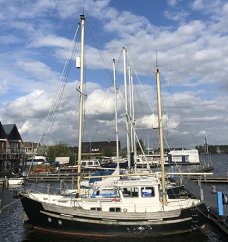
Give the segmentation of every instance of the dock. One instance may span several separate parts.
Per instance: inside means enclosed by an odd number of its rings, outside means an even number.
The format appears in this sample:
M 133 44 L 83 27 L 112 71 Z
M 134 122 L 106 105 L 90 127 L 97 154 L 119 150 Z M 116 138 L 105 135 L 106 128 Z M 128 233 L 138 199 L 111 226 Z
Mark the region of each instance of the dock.
M 223 176 L 219 177 L 213 176 L 208 176 L 202 177 L 196 176 L 192 176 L 191 175 L 190 180 L 194 181 L 198 181 L 200 178 L 200 182 L 203 183 L 228 183 L 228 176 Z
M 52 173 L 46 174 L 40 174 L 30 175 L 26 177 L 26 181 L 31 182 L 37 182 L 35 183 L 42 182 L 57 182 L 62 180 L 66 181 L 70 181 L 78 179 L 77 178 L 77 174 L 73 173 L 73 174 L 70 173 L 66 174 L 56 173 L 58 174 Z
M 227 235 L 228 235 L 228 216 L 219 216 L 217 210 L 214 208 L 210 207 L 209 210 L 209 220 L 218 227 Z
M 223 216 L 219 215 L 218 211 L 217 194 L 218 190 L 213 191 L 213 189 L 208 189 L 208 186 L 204 187 L 204 185 L 200 183 L 193 180 L 188 180 L 185 185 L 185 186 L 194 196 L 199 197 L 203 200 L 204 200 L 206 204 L 208 207 L 209 212 L 208 217 L 209 222 L 214 225 L 218 227 L 221 231 L 227 235 L 228 235 L 228 203 L 227 205 L 223 204 Z M 203 183 L 204 183 L 203 179 L 199 180 Z M 222 179 L 217 179 L 217 181 L 218 181 Z M 212 176 L 210 179 L 213 178 Z M 224 178 L 227 179 L 227 177 Z

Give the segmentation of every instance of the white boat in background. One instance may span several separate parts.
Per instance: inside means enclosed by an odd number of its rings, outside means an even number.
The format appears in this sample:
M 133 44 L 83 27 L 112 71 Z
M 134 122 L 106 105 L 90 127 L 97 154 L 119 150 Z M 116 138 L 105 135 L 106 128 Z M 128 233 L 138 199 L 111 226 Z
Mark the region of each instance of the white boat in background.
M 196 165 L 200 164 L 200 162 L 199 153 L 197 149 L 174 149 L 168 152 L 165 162 L 166 165 L 176 164 L 181 165 Z
M 101 169 L 101 165 L 99 161 L 100 160 L 94 159 L 90 159 L 92 160 L 82 160 L 81 163 L 81 168 L 84 170 L 92 170 L 92 171 L 94 170 Z M 60 171 L 65 172 L 73 171 L 77 171 L 78 167 L 78 165 L 64 165 L 66 166 L 61 166 L 59 169 Z
M 28 166 L 35 165 L 40 165 L 46 163 L 47 161 L 45 156 L 35 156 L 30 158 L 26 161 L 26 165 Z
M 199 153 L 197 149 L 186 149 L 182 148 L 184 149 L 173 149 L 168 152 L 169 153 L 164 154 L 165 165 L 199 165 L 200 163 Z M 151 154 L 147 155 L 138 155 L 137 158 L 137 168 L 145 168 L 149 166 L 150 167 L 156 167 L 160 165 L 160 154 Z
M 10 177 L 12 178 L 7 178 L 7 187 L 9 187 L 9 188 L 21 186 L 25 184 L 25 177 Z
M 101 166 L 100 162 L 98 162 L 100 161 L 96 159 L 93 159 L 89 160 L 82 160 L 81 163 L 81 167 L 85 169 L 89 169 L 100 168 Z
M 160 165 L 160 154 L 154 154 L 150 155 L 138 155 L 136 161 L 136 168 L 146 168 L 155 167 Z

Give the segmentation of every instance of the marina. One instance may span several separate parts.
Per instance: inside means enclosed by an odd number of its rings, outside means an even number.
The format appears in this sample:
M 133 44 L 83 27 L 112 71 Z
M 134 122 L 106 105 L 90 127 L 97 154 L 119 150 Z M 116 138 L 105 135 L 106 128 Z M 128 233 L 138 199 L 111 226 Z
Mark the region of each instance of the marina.
M 139 13 L 123 10 L 118 13 L 109 1 L 96 1 L 83 2 L 83 11 L 76 9 L 81 14 L 77 24 L 67 23 L 67 10 L 61 9 L 55 17 L 57 2 L 53 1 L 50 22 L 65 25 L 66 31 L 59 25 L 58 34 L 56 25 L 38 24 L 29 29 L 27 47 L 35 57 L 28 59 L 15 57 L 16 63 L 21 66 L 21 82 L 25 90 L 19 89 L 12 92 L 14 97 L 3 104 L 6 109 L 2 109 L 3 118 L 0 123 L 0 242 L 27 242 L 32 241 L 79 242 L 119 241 L 136 242 L 175 242 L 183 241 L 222 242 L 228 240 L 228 145 L 221 145 L 227 141 L 221 134 L 225 133 L 225 122 L 218 122 L 218 127 L 212 127 L 214 120 L 226 120 L 218 107 L 221 102 L 216 95 L 205 95 L 206 91 L 218 90 L 213 79 L 207 76 L 203 67 L 208 53 L 201 52 L 210 46 L 210 38 L 202 44 L 198 39 L 202 32 L 211 28 L 209 24 L 213 16 L 206 21 L 195 19 L 187 20 L 187 15 L 177 20 L 172 17 L 176 6 L 184 6 L 183 1 L 165 1 L 167 10 L 161 9 L 167 21 L 152 24 L 147 18 L 134 18 Z M 172 60 L 180 65 L 174 69 L 178 77 L 168 84 L 167 79 L 171 68 L 163 66 Z M 176 60 L 172 49 L 182 47 L 182 42 L 186 50 L 196 50 L 188 58 L 192 66 L 185 60 L 188 55 L 180 54 Z M 97 45 L 89 23 L 99 23 L 95 29 L 106 30 L 95 35 L 104 43 L 102 47 Z M 206 3 L 196 1 L 185 8 L 200 12 Z M 33 92 L 23 76 L 23 72 L 28 72 L 27 79 L 36 80 L 41 86 L 34 85 Z M 3 76 L 7 81 L 3 87 L 3 101 L 9 92 L 7 74 Z M 89 8 L 101 12 L 102 26 L 95 13 L 86 14 Z M 150 63 L 152 53 L 150 49 L 156 52 L 154 67 Z M 23 142 L 22 134 L 38 142 Z M 179 36 L 180 41 L 175 44 L 170 34 Z M 68 41 L 73 25 L 75 29 L 72 41 Z M 227 5 L 219 2 L 225 16 Z M 57 70 L 63 62 L 63 55 L 66 59 L 61 72 Z M 43 61 L 39 57 L 38 48 L 42 48 Z M 208 145 L 207 137 L 211 141 L 220 145 Z M 176 101 L 180 101 L 182 111 L 175 111 L 179 109 Z M 102 73 L 106 68 L 108 76 L 104 78 Z M 107 77 L 110 82 L 105 88 L 104 82 Z M 35 30 L 32 41 L 30 29 Z M 39 0 L 37 6 L 30 4 L 39 11 Z M 168 22 L 173 21 L 174 31 Z M 202 47 L 194 49 L 193 43 Z M 16 120 L 19 126 L 13 124 L 11 120 Z M 162 52 L 157 53 L 158 43 Z M 55 81 L 59 74 L 59 86 Z M 95 49 L 104 53 L 95 54 Z M 187 127 L 183 126 L 183 121 L 187 121 Z M 119 58 L 115 59 L 118 48 Z M 173 90 L 165 90 L 169 85 Z M 31 16 L 37 14 L 31 10 Z M 115 30 L 116 36 L 110 36 Z M 164 41 L 158 41 L 162 35 Z M 187 67 L 191 67 L 191 76 Z M 146 138 L 149 144 L 145 148 Z M 22 15 L 22 20 L 29 18 Z M 27 113 L 22 109 L 26 106 Z M 189 123 L 194 132 L 190 131 Z M 54 93 L 53 87 L 58 88 Z M 98 62 L 98 55 L 102 61 Z M 199 61 L 199 68 L 195 68 Z M 121 32 L 117 29 L 121 26 Z
M 133 96 L 127 84 L 127 75 L 131 76 L 129 67 L 127 73 L 127 62 L 129 59 L 126 47 L 122 47 L 125 110 L 126 116 L 125 122 L 126 126 L 127 152 L 126 156 L 128 164 L 125 174 L 120 174 L 119 159 L 118 125 L 117 112 L 116 83 L 116 68 L 115 59 L 113 59 L 113 79 L 115 94 L 115 121 L 117 165 L 114 171 L 103 178 L 94 176 L 94 178 L 99 178 L 99 180 L 91 182 L 91 179 L 83 184 L 83 167 L 87 167 L 87 163 L 94 167 L 100 166 L 99 162 L 85 161 L 82 157 L 83 126 L 85 122 L 83 113 L 85 99 L 83 90 L 85 83 L 84 73 L 85 61 L 85 35 L 86 19 L 84 15 L 80 15 L 80 22 L 78 30 L 80 29 L 80 57 L 76 58 L 76 66 L 80 72 L 79 101 L 78 144 L 77 163 L 77 174 L 76 187 L 75 191 L 68 196 L 60 192 L 59 194 L 51 194 L 49 189 L 45 192 L 35 191 L 26 189 L 18 192 L 18 196 L 20 199 L 25 212 L 33 228 L 39 231 L 48 231 L 54 234 L 62 234 L 74 236 L 97 237 L 110 238 L 108 237 L 140 238 L 141 236 L 148 237 L 166 236 L 174 234 L 179 234 L 193 231 L 197 231 L 204 227 L 207 220 L 208 209 L 205 202 L 201 198 L 192 196 L 186 190 L 182 195 L 178 194 L 183 185 L 168 181 L 165 170 L 163 127 L 161 96 L 160 71 L 157 66 L 155 74 L 156 83 L 158 122 L 159 157 L 160 161 L 159 172 L 153 172 L 149 170 L 149 174 L 147 174 L 145 169 L 136 172 L 136 144 L 138 144 L 143 155 L 145 154 L 139 141 L 133 120 Z M 198 163 L 199 154 L 197 149 L 186 152 L 181 150 L 183 162 L 190 161 L 192 156 L 194 157 L 194 162 Z M 174 158 L 180 156 L 175 152 Z M 150 169 L 149 162 L 147 169 Z M 136 174 L 132 174 L 133 169 Z M 130 85 L 131 89 L 134 85 Z
M 13 197 L 15 189 L 6 189 L 2 187 L 0 190 L 0 199 L 2 200 L 0 218 L 0 228 L 1 232 L 0 237 L 0 241 L 19 241 L 17 242 L 26 241 L 39 241 L 40 237 L 44 241 L 52 241 L 54 237 L 56 241 L 76 241 L 72 239 L 64 237 L 55 237 L 53 234 L 50 238 L 50 235 L 44 232 L 36 232 L 31 229 L 29 224 L 26 224 L 23 210 L 21 206 L 20 199 Z M 206 241 L 210 242 L 221 241 L 226 241 L 227 235 L 226 233 L 227 225 L 225 218 L 228 214 L 228 205 L 224 206 L 224 216 L 218 216 L 217 201 L 217 193 L 212 193 L 212 184 L 203 184 L 202 182 L 201 187 L 203 188 L 204 198 L 207 204 L 210 208 L 210 215 L 211 219 L 202 232 L 186 234 L 185 237 L 185 241 Z M 222 176 L 224 172 L 222 167 L 227 165 L 228 159 L 228 155 L 211 156 L 214 160 L 213 164 L 216 171 L 215 176 Z M 41 182 L 37 183 L 33 182 L 25 184 L 26 188 L 37 189 L 37 185 L 41 190 L 47 190 L 48 182 Z M 200 187 L 198 183 L 194 181 L 191 181 L 191 192 L 195 193 L 198 196 L 200 196 Z M 223 184 L 215 184 L 217 191 L 221 191 L 228 194 L 227 185 Z M 175 236 L 171 236 L 172 241 L 180 241 L 178 240 L 183 237 L 177 235 Z M 88 239 L 81 237 L 79 241 L 99 241 L 99 239 Z M 56 193 L 59 188 L 59 184 L 54 182 L 50 184 L 51 187 L 56 186 Z M 163 237 L 162 241 L 168 242 L 171 239 Z M 153 241 L 161 241 L 161 238 L 154 238 Z M 142 238 L 141 241 L 151 241 L 145 238 Z M 133 238 L 128 241 L 139 241 Z M 119 241 L 116 239 L 109 239 L 112 241 Z M 68 182 L 68 186 L 71 187 L 71 182 Z

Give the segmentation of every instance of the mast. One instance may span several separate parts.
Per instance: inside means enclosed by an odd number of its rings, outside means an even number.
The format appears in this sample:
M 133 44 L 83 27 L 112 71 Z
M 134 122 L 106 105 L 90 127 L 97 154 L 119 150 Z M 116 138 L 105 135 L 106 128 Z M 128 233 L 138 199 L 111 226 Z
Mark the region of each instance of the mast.
M 81 42 L 80 61 L 80 85 L 79 89 L 80 99 L 79 121 L 79 125 L 78 142 L 78 171 L 77 188 L 77 192 L 76 197 L 79 197 L 80 192 L 81 174 L 81 162 L 82 144 L 82 138 L 83 120 L 83 94 L 84 96 L 83 91 L 84 73 L 84 38 L 85 32 L 84 34 L 85 23 L 85 19 L 84 15 L 80 15 L 81 25 Z
M 163 208 L 167 203 L 166 193 L 165 180 L 165 176 L 164 157 L 164 153 L 163 138 L 163 134 L 162 119 L 162 115 L 161 100 L 161 96 L 160 77 L 160 72 L 158 68 L 156 70 L 156 77 L 157 91 L 157 95 L 158 121 L 159 136 L 160 152 L 161 171 L 162 185 L 162 200 Z
M 128 67 L 128 84 L 129 82 L 128 86 L 129 100 L 129 117 L 130 123 L 129 127 L 130 135 L 129 134 L 130 138 L 130 151 L 131 153 L 134 152 L 133 147 L 133 101 L 132 103 L 133 99 L 132 90 L 133 89 L 132 84 L 131 67 Z
M 208 147 L 207 136 L 205 136 L 204 149 L 204 151 L 207 155 L 209 152 L 208 151 Z
M 115 125 L 116 141 L 116 150 L 117 164 L 117 168 L 119 171 L 119 146 L 118 129 L 118 125 L 117 108 L 117 91 L 116 78 L 116 74 L 115 59 L 113 59 L 113 77 L 114 87 L 115 103 Z
M 134 92 L 133 79 L 131 69 L 131 67 L 128 67 L 128 71 L 129 87 L 129 119 L 130 123 L 129 127 L 130 137 L 130 147 L 131 163 L 132 167 L 134 163 L 134 165 L 136 170 L 136 163 L 137 155 L 136 142 L 135 125 L 134 107 Z
M 126 51 L 127 51 L 125 47 L 123 47 L 123 61 L 124 67 L 123 65 L 124 79 L 124 88 L 125 102 L 125 106 L 126 120 L 126 124 L 127 140 L 127 154 L 128 164 L 128 168 L 130 168 L 130 145 L 129 128 L 129 120 L 128 103 L 128 98 L 127 81 L 127 72 L 126 55 Z

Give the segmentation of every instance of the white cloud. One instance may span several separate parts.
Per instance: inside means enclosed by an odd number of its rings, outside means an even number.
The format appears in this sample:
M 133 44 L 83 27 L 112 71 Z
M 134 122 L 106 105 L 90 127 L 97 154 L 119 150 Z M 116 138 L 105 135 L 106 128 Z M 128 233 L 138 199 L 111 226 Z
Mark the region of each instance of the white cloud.
M 86 107 L 87 112 L 92 115 L 102 114 L 103 112 L 106 113 L 113 113 L 114 107 L 114 98 L 113 94 L 108 96 L 106 92 L 100 89 L 97 89 L 90 93 L 86 99 L 85 105 Z
M 31 47 L 37 47 L 35 48 L 42 47 L 54 47 L 69 48 L 69 46 L 71 46 L 72 41 L 66 38 L 54 35 L 50 35 L 40 36 L 36 35 L 31 41 L 28 46 Z
M 168 5 L 169 5 L 173 7 L 178 3 L 178 0 L 167 0 Z
M 164 13 L 164 16 L 169 19 L 180 22 L 183 22 L 189 14 L 189 13 L 183 10 L 177 11 L 179 12 L 167 11 L 167 9 Z
M 40 118 L 45 117 L 46 114 L 50 107 L 50 101 L 47 94 L 42 90 L 35 90 L 27 96 L 23 96 L 16 99 L 10 103 L 5 107 L 5 114 L 7 114 L 7 116 L 11 116 L 11 118 L 15 118 L 15 120 L 19 120 L 25 118 L 34 118 L 38 117 Z
M 144 115 L 143 117 L 136 120 L 136 126 L 141 128 L 145 128 L 149 129 L 158 128 L 158 121 L 156 116 L 154 115 Z
M 183 140 L 188 140 L 190 135 L 182 126 L 183 120 L 188 122 L 196 136 L 201 138 L 204 131 L 210 134 L 215 142 L 226 142 L 226 137 L 218 141 L 219 132 L 223 133 L 227 124 L 227 95 L 228 87 L 227 80 L 228 48 L 227 24 L 228 18 L 228 4 L 222 1 L 211 1 L 199 0 L 193 1 L 191 5 L 183 5 L 185 1 L 173 0 L 166 1 L 172 8 L 172 12 L 165 11 L 165 17 L 175 20 L 161 26 L 153 24 L 150 19 L 145 16 L 138 16 L 130 11 L 124 11 L 111 7 L 111 1 L 99 1 L 84 1 L 85 13 L 89 13 L 88 21 L 96 24 L 95 29 L 86 29 L 86 33 L 93 32 L 94 36 L 103 39 L 97 52 L 96 44 L 86 41 L 86 69 L 94 71 L 86 75 L 87 79 L 85 105 L 85 113 L 90 115 L 84 129 L 88 139 L 92 137 L 114 137 L 113 129 L 114 107 L 114 101 L 113 90 L 105 82 L 111 78 L 101 76 L 100 70 L 107 68 L 111 70 L 111 58 L 116 58 L 119 62 L 117 70 L 120 77 L 117 81 L 122 82 L 122 62 L 119 58 L 122 46 L 126 45 L 130 57 L 138 74 L 143 74 L 143 92 L 136 91 L 135 98 L 136 121 L 138 126 L 149 129 L 156 125 L 156 118 L 144 97 L 148 95 L 148 100 L 152 102 L 152 106 L 156 111 L 156 97 L 155 92 L 147 83 L 154 84 L 153 71 L 155 65 L 156 49 L 158 53 L 158 63 L 161 68 L 172 65 L 172 73 L 170 82 L 170 68 L 162 70 L 162 83 L 166 80 L 165 84 L 166 88 L 171 84 L 174 99 L 182 112 L 174 111 L 175 103 L 167 100 L 169 94 L 163 91 L 164 104 L 169 106 L 164 109 L 164 125 L 172 139 L 183 135 Z M 8 2 L 0 1 L 3 10 L 0 14 L 2 34 L 1 43 L 4 47 L 0 60 L 0 74 L 1 78 L 0 89 L 0 94 L 7 94 L 7 98 L 0 108 L 0 115 L 4 122 L 16 122 L 25 138 L 39 137 L 48 111 L 52 103 L 53 92 L 58 84 L 59 74 L 71 44 L 69 31 L 78 22 L 73 19 L 82 12 L 82 1 L 67 0 L 63 1 L 24 1 L 22 5 L 15 1 Z M 75 138 L 78 109 L 74 106 L 78 104 L 77 81 L 66 84 L 58 114 L 55 119 L 56 123 L 52 128 L 52 133 L 49 137 L 52 142 L 59 137 L 75 144 Z M 121 132 L 124 133 L 124 119 L 123 104 L 118 105 Z M 217 125 L 224 128 L 223 132 L 217 129 Z M 77 79 L 70 76 L 69 81 Z M 183 114 L 183 119 L 178 115 Z
M 50 67 L 43 63 L 39 61 L 27 62 L 29 61 L 18 61 L 17 66 L 27 73 L 31 77 L 36 80 L 42 80 L 42 81 L 50 79 L 49 80 L 57 79 L 57 74 L 53 72 L 50 68 Z
M 26 121 L 23 123 L 21 128 L 19 128 L 19 131 L 22 136 L 27 134 L 28 133 L 32 131 L 30 130 L 34 130 L 33 122 L 32 124 L 31 122 L 27 120 L 28 121 Z
M 201 10 L 205 8 L 205 5 L 203 0 L 195 0 L 192 5 L 193 9 L 197 10 Z
M 6 93 L 8 89 L 9 89 L 8 84 L 6 80 L 2 80 L 0 83 L 0 95 Z
M 198 11 L 203 11 L 204 14 L 219 13 L 222 5 L 224 4 L 224 1 L 222 0 L 194 0 L 192 4 L 192 9 Z

